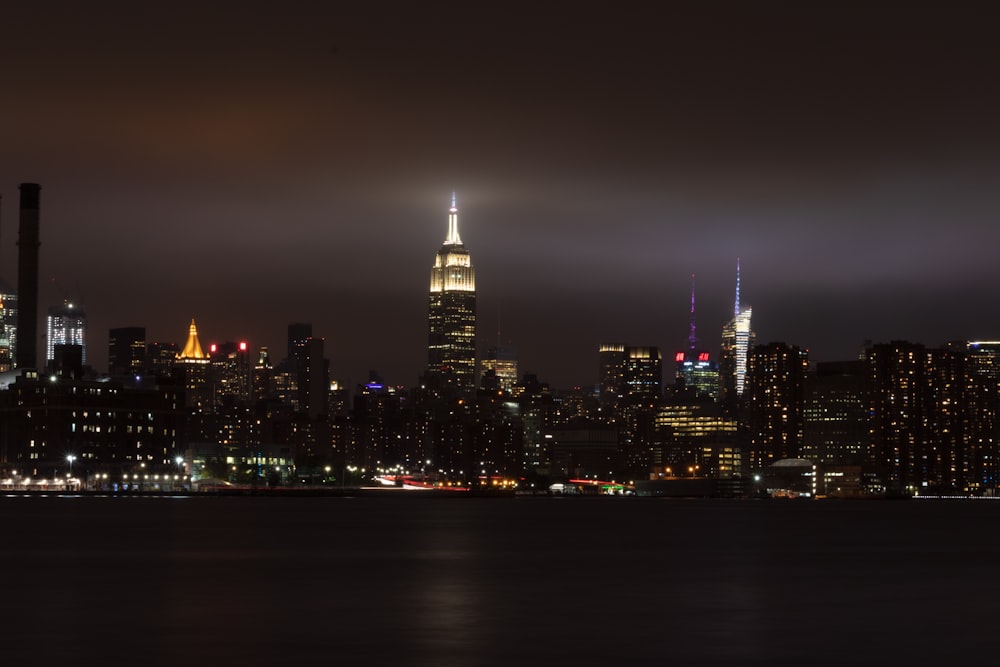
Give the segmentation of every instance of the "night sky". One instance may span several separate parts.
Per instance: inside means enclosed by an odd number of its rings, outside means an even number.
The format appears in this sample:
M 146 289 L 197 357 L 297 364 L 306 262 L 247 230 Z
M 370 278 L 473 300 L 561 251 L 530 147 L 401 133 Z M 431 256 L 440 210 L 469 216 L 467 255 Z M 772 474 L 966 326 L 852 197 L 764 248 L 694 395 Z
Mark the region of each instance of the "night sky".
M 752 306 L 758 342 L 781 340 L 809 348 L 814 360 L 853 358 L 863 341 L 902 338 L 936 346 L 950 339 L 1000 338 L 997 302 L 1000 193 L 1000 46 L 992 20 L 961 4 L 710 2 L 648 8 L 642 3 L 380 3 L 280 2 L 147 3 L 17 3 L 4 9 L 0 56 L 0 279 L 16 284 L 17 184 L 41 183 L 41 311 L 67 297 L 84 305 L 90 320 L 88 359 L 104 371 L 109 327 L 146 326 L 148 340 L 184 342 L 190 318 L 196 318 L 203 343 L 245 339 L 283 358 L 287 323 L 305 321 L 325 340 L 333 377 L 356 385 L 374 368 L 390 383 L 413 385 L 426 362 L 428 280 L 434 257 L 445 237 L 450 193 L 457 190 L 461 233 L 477 272 L 480 349 L 500 340 L 517 348 L 522 368 L 559 387 L 596 383 L 598 343 L 620 341 L 672 351 L 686 345 L 691 273 L 696 274 L 699 340 L 717 356 L 720 329 L 733 310 L 736 258 L 742 258 L 743 304 Z

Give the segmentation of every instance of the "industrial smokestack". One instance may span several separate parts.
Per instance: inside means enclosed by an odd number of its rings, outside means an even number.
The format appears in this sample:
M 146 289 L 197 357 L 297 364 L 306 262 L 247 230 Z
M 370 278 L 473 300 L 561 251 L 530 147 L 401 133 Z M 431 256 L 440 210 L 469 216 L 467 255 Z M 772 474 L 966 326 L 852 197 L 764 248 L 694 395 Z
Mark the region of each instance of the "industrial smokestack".
M 16 366 L 20 368 L 37 368 L 38 316 L 38 288 L 40 239 L 39 232 L 39 213 L 40 185 L 32 183 L 23 183 L 19 185 L 20 195 L 20 210 L 18 244 L 18 316 Z

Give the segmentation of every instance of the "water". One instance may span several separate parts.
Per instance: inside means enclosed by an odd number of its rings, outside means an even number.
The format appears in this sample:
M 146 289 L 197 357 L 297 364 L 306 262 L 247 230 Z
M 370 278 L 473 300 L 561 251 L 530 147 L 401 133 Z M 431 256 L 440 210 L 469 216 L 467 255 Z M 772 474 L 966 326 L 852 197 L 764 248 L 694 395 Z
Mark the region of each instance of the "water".
M 727 665 L 831 665 L 880 663 L 951 664 L 1000 651 L 994 612 L 1000 587 L 999 501 L 704 501 L 621 498 L 432 498 L 409 495 L 371 498 L 147 497 L 0 497 L 3 664 L 49 664 L 71 661 L 164 665 L 307 663 L 429 665 Z

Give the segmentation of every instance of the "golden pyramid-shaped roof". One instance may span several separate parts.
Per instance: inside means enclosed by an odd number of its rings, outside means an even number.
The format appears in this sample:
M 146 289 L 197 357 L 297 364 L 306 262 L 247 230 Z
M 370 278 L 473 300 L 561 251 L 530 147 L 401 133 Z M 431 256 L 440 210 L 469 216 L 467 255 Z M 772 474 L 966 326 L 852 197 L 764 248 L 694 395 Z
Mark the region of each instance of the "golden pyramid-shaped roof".
M 178 355 L 177 359 L 203 359 L 207 357 L 203 352 L 199 340 L 195 320 L 192 319 L 189 329 L 189 335 L 186 343 L 183 349 Z

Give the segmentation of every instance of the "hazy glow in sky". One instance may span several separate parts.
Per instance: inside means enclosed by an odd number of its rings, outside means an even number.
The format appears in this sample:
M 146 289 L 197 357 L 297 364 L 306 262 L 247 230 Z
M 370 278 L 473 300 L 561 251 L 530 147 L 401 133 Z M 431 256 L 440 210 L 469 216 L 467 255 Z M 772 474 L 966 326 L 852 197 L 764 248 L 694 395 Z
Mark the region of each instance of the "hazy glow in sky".
M 612 340 L 679 350 L 687 344 L 690 274 L 696 273 L 698 338 L 716 355 L 722 324 L 732 313 L 737 255 L 743 264 L 742 302 L 753 307 L 758 342 L 782 340 L 809 348 L 814 359 L 850 358 L 864 339 L 906 338 L 934 345 L 949 339 L 1000 337 L 995 301 L 997 243 L 1000 45 L 972 7 L 805 7 L 800 3 L 720 3 L 710 7 L 650 10 L 602 3 L 505 4 L 503 11 L 460 4 L 329 7 L 327 2 L 172 4 L 154 9 L 120 1 L 7 8 L 0 50 L 0 146 L 0 279 L 15 282 L 17 183 L 42 183 L 42 311 L 67 296 L 83 303 L 91 320 L 88 358 L 103 369 L 108 327 L 146 325 L 149 339 L 182 342 L 193 317 L 205 343 L 245 339 L 282 357 L 287 323 L 306 320 L 326 339 L 333 374 L 343 382 L 362 383 L 371 368 L 393 383 L 413 384 L 426 361 L 426 294 L 430 267 L 446 233 L 451 192 L 458 191 L 461 233 L 477 271 L 480 348 L 499 340 L 518 347 L 521 366 L 558 386 L 596 382 L 598 343 Z

